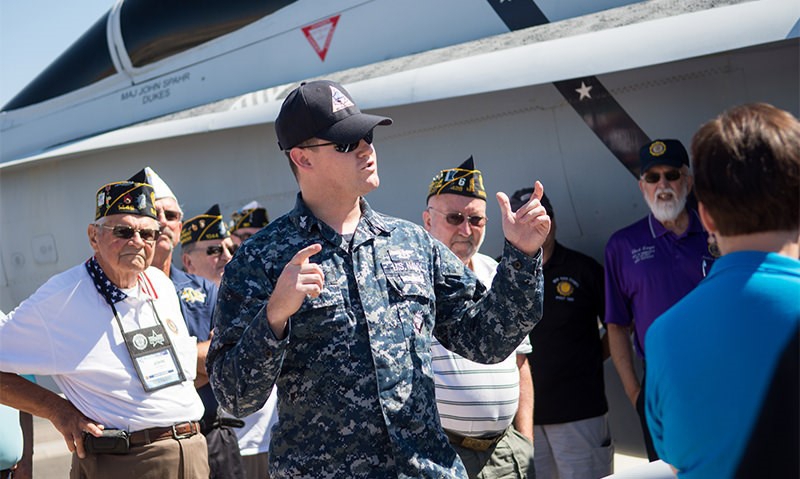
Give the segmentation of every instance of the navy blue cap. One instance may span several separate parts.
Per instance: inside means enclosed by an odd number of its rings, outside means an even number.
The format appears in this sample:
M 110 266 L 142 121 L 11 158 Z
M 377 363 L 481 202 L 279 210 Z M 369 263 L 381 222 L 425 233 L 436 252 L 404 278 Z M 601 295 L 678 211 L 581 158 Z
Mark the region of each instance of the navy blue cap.
M 665 165 L 679 168 L 683 165 L 689 166 L 689 159 L 687 151 L 681 142 L 675 139 L 656 139 L 645 145 L 640 150 L 640 173 L 644 173 L 652 167 L 658 165 Z

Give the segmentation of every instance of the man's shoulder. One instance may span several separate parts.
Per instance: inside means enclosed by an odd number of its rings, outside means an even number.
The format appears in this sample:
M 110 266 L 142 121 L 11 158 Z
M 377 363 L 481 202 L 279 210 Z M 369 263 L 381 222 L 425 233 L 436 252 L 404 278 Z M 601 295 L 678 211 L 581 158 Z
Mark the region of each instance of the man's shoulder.
M 427 246 L 433 244 L 433 238 L 422 226 L 407 220 L 376 212 L 375 214 L 380 220 L 387 231 L 392 243 L 405 243 L 410 246 L 421 242 Z
M 644 240 L 644 242 L 653 237 L 649 224 L 649 216 L 646 216 L 612 233 L 606 245 L 606 250 L 612 249 L 620 245 L 625 245 L 633 243 L 638 243 Z
M 654 355 L 664 345 L 671 349 L 676 344 L 681 344 L 675 342 L 671 339 L 674 334 L 681 334 L 684 332 L 693 331 L 691 327 L 687 328 L 683 320 L 697 321 L 698 311 L 687 308 L 681 300 L 674 305 L 655 319 L 648 329 L 645 338 L 645 348 L 648 353 L 652 352 Z
M 73 266 L 66 270 L 56 274 L 49 278 L 37 291 L 46 289 L 55 290 L 63 288 L 65 286 L 70 286 L 82 279 L 91 279 L 84 263 L 80 263 L 80 264 Z
M 170 274 L 170 279 L 177 289 L 188 287 L 192 287 L 207 292 L 212 291 L 217 289 L 216 284 L 205 278 L 173 267 Z
M 282 254 L 289 254 L 290 259 L 299 249 L 299 245 L 303 245 L 309 241 L 308 234 L 298 229 L 292 220 L 291 213 L 287 213 L 274 220 L 253 235 L 242 244 L 231 262 L 236 262 L 243 260 L 249 263 L 256 259 L 265 260 L 278 257 Z
M 647 215 L 619 229 L 612 234 L 610 238 L 625 238 L 633 236 L 638 236 L 644 233 L 649 233 L 650 230 L 649 225 L 649 215 Z
M 170 277 L 165 274 L 162 270 L 154 266 L 150 266 L 144 271 L 144 275 L 153 286 L 159 295 L 170 289 L 175 292 L 176 285 Z
M 412 222 L 404 219 L 378 212 L 374 212 L 374 215 L 382 221 L 389 229 L 396 230 L 398 229 L 411 232 L 427 234 L 423 227 L 418 224 Z
M 602 269 L 602 265 L 594 258 L 586 254 L 571 248 L 561 246 L 563 249 L 564 255 L 566 262 L 571 263 L 576 263 L 587 266 Z

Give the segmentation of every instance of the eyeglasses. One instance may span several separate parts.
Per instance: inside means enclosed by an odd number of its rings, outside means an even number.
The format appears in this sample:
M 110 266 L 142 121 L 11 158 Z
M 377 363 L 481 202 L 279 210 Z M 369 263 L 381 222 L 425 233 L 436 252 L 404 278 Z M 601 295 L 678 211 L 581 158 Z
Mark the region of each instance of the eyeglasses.
M 109 226 L 101 224 L 95 224 L 95 226 L 111 230 L 113 235 L 118 238 L 129 240 L 133 238 L 137 232 L 143 241 L 150 242 L 157 240 L 160 235 L 160 230 L 147 228 L 139 229 L 125 225 L 121 225 Z
M 654 184 L 660 182 L 661 174 L 657 172 L 647 172 L 643 177 L 644 181 L 651 184 Z M 682 174 L 679 170 L 669 170 L 663 173 L 664 178 L 669 182 L 675 181 L 681 178 Z
M 478 215 L 470 216 L 465 216 L 459 212 L 444 213 L 437 210 L 429 206 L 427 209 L 438 213 L 444 215 L 446 220 L 450 225 L 457 226 L 462 224 L 466 219 L 472 227 L 480 227 L 485 225 L 488 219 L 487 217 Z
M 164 216 L 167 221 L 178 221 L 182 218 L 182 214 L 180 211 L 164 210 L 157 210 L 157 213 L 162 213 L 163 211 Z
M 232 257 L 239 247 L 237 245 L 233 245 L 229 246 L 220 244 L 222 245 L 215 245 L 206 247 L 206 256 L 220 256 L 223 252 L 223 247 Z
M 355 141 L 357 142 L 347 144 L 343 144 L 332 142 L 301 146 L 297 146 L 297 148 L 305 149 L 308 148 L 326 146 L 333 145 L 335 150 L 340 153 L 347 153 L 353 151 L 358 148 L 361 140 Z M 370 130 L 362 139 L 368 144 L 372 144 L 373 138 L 373 130 Z

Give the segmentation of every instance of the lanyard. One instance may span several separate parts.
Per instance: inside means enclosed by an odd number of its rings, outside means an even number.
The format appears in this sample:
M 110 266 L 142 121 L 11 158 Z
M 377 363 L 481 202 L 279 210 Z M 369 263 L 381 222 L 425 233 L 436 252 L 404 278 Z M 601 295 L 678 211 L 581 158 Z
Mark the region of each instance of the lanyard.
M 122 325 L 121 318 L 114 304 L 106 294 L 104 294 L 111 308 L 140 381 L 146 392 L 154 391 L 184 382 L 186 379 L 177 356 L 152 299 L 148 297 L 147 301 L 152 309 L 157 322 L 155 326 L 146 327 L 126 332 Z

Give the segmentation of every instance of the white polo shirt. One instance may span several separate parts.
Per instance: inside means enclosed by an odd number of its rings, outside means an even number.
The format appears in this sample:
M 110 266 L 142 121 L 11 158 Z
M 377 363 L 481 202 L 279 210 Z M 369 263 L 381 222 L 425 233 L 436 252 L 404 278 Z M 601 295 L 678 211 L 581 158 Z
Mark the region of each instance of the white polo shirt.
M 161 270 L 150 267 L 142 275 L 138 286 L 124 291 L 129 297 L 115 304 L 126 332 L 158 323 L 147 298 L 151 298 L 178 357 L 186 379 L 183 383 L 150 392 L 145 391 L 138 377 L 111 308 L 98 292 L 84 265 L 80 264 L 50 279 L 16 309 L 0 320 L 0 371 L 51 376 L 69 401 L 87 417 L 107 427 L 135 431 L 147 428 L 169 426 L 178 422 L 200 419 L 205 409 L 194 387 L 197 355 L 196 338 L 189 336 L 172 282 Z
M 516 414 L 519 400 L 519 371 L 516 360 L 517 355 L 531 353 L 532 347 L 527 336 L 514 353 L 500 363 L 491 365 L 476 363 L 446 349 L 434 337 L 432 341 L 432 365 L 434 373 L 436 401 L 442 425 L 447 430 L 461 435 L 473 437 L 492 436 L 499 434 L 511 425 Z M 477 277 L 487 288 L 491 286 L 495 273 L 497 262 L 485 255 L 477 253 L 472 257 L 472 267 Z

